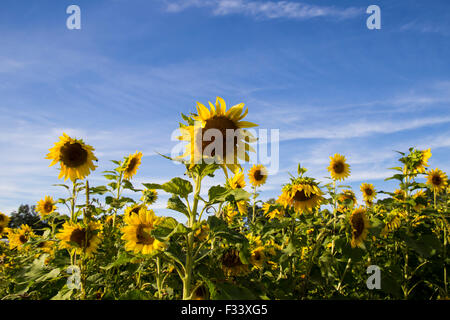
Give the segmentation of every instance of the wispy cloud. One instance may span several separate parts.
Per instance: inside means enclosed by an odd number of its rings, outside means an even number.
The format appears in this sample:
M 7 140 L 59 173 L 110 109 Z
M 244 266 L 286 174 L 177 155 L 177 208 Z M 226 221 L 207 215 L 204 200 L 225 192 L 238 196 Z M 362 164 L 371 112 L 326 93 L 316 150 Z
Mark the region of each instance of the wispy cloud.
M 285 1 L 258 1 L 236 0 L 184 0 L 180 1 L 166 1 L 167 5 L 167 12 L 180 12 L 192 7 L 197 8 L 208 8 L 212 10 L 213 15 L 220 16 L 235 14 L 240 14 L 257 18 L 274 19 L 282 18 L 303 20 L 320 17 L 332 17 L 341 19 L 352 18 L 363 12 L 362 9 L 353 7 L 345 8 L 340 8 L 328 6 L 324 6 L 312 5 L 301 2 Z

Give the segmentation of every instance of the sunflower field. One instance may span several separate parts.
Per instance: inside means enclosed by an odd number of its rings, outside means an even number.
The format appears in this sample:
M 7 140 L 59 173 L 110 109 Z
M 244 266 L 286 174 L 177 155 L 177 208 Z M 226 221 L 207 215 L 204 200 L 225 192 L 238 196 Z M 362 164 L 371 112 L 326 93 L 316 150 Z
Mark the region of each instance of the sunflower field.
M 399 164 L 393 164 L 391 180 L 398 181 L 398 189 L 393 192 L 382 191 L 367 182 L 359 186 L 364 198 L 359 204 L 353 190 L 344 183 L 351 173 L 351 166 L 343 155 L 337 154 L 330 156 L 328 181 L 324 183 L 308 175 L 307 169 L 299 165 L 296 173 L 280 188 L 277 199 L 264 200 L 259 198 L 258 189 L 271 177 L 264 165 L 256 164 L 246 173 L 239 162 L 248 160 L 247 152 L 241 160 L 228 148 L 222 153 L 224 162 L 192 161 L 197 157 L 194 122 L 201 122 L 201 134 L 210 129 L 216 129 L 223 133 L 227 130 L 246 130 L 257 125 L 244 120 L 248 111 L 242 103 L 227 109 L 224 99 L 217 98 L 216 104 L 209 103 L 209 108 L 198 102 L 196 113 L 182 116 L 180 140 L 186 142 L 186 152 L 178 158 L 165 157 L 169 160 L 182 162 L 186 168 L 185 175 L 160 184 L 149 182 L 138 185 L 132 183 L 141 163 L 142 152 L 131 154 L 118 161 L 113 160 L 109 170 L 103 172 L 105 185 L 90 185 L 88 177 L 96 168 L 95 149 L 81 140 L 63 134 L 47 154 L 51 166 L 58 165 L 59 177 L 65 183 L 57 185 L 67 190 L 67 198 L 54 199 L 47 194 L 35 205 L 42 221 L 49 226 L 42 231 L 27 225 L 9 229 L 9 216 L 0 213 L 0 299 L 72 300 L 157 299 L 169 300 L 248 299 L 276 300 L 281 299 L 449 299 L 447 269 L 449 262 L 450 222 L 448 177 L 442 170 L 429 168 L 430 150 L 411 149 L 399 153 Z M 160 215 L 151 208 L 161 193 L 170 194 L 167 208 L 185 216 L 184 222 Z M 225 179 L 216 178 L 216 184 L 207 190 L 202 189 L 202 181 L 221 171 L 225 172 Z M 381 278 L 376 288 L 369 288 L 370 267 L 375 267 Z M 252 137 L 248 136 L 242 143 L 247 151 L 252 152 Z M 135 198 L 124 196 L 125 191 L 137 193 Z M 205 149 L 210 142 L 202 141 L 200 149 Z

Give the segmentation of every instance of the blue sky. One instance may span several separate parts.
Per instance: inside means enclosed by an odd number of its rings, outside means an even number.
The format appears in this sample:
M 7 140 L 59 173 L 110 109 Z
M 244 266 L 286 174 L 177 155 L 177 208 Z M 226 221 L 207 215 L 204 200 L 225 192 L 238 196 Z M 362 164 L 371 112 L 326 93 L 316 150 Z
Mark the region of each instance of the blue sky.
M 259 124 L 261 128 L 280 130 L 280 171 L 269 178 L 261 193 L 263 199 L 276 197 L 289 172 L 295 173 L 298 161 L 307 167 L 310 175 L 323 180 L 330 155 L 338 152 L 347 156 L 353 174 L 348 181 L 360 197 L 359 186 L 363 181 L 373 183 L 377 189 L 392 190 L 396 186 L 383 180 L 391 174 L 387 168 L 395 166 L 397 155 L 393 150 L 406 150 L 411 146 L 432 149 L 431 167 L 449 172 L 450 140 L 450 3 L 446 1 L 315 1 L 186 0 L 32 1 L 2 0 L 0 15 L 0 211 L 9 213 L 23 203 L 34 204 L 45 195 L 62 196 L 64 191 L 51 185 L 58 183 L 56 167 L 48 168 L 49 160 L 44 159 L 49 149 L 63 132 L 83 139 L 96 149 L 99 167 L 90 178 L 91 184 L 102 184 L 101 170 L 111 169 L 109 159 L 119 159 L 138 150 L 144 153 L 143 163 L 134 181 L 137 186 L 143 182 L 165 182 L 174 176 L 183 174 L 183 168 L 159 156 L 155 152 L 168 153 L 176 143 L 169 138 L 180 119 L 180 114 L 194 111 L 195 102 L 214 101 L 216 96 L 222 96 L 229 105 L 244 102 L 249 109 L 248 120 Z M 365 9 L 372 4 L 381 6 L 382 30 L 367 30 Z M 81 7 L 82 30 L 66 29 L 66 8 L 73 3 Z M 179 217 L 163 209 L 168 197 L 162 194 L 154 208 L 161 214 Z M 224 178 L 219 175 L 207 185 L 222 183 Z

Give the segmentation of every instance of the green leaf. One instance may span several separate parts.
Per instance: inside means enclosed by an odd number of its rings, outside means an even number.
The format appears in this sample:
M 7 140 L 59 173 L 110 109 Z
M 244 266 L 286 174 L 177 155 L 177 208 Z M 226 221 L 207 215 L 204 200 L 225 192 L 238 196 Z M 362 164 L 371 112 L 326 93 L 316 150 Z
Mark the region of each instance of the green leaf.
M 185 216 L 189 217 L 188 209 L 187 207 L 177 195 L 174 195 L 170 198 L 169 199 L 167 204 L 167 208 L 172 210 L 177 211 L 184 214 Z
M 183 198 L 188 196 L 193 190 L 192 184 L 188 181 L 177 177 L 171 180 L 171 181 L 166 183 L 162 185 L 164 191 L 168 192 L 169 193 L 178 195 Z

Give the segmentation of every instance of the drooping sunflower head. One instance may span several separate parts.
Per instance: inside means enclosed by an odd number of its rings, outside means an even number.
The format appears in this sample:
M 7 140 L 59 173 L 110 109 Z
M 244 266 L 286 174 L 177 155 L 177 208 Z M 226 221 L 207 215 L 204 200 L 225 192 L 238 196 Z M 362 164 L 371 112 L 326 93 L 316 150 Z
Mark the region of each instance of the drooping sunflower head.
M 30 238 L 36 236 L 31 228 L 31 227 L 25 224 L 26 225 L 21 225 L 21 227 L 17 229 L 8 229 L 8 233 L 9 245 L 11 250 L 17 248 L 18 250 L 22 250 L 25 248 L 24 244 L 26 244 L 30 239 Z
M 414 208 L 414 210 L 419 211 L 420 211 L 426 207 L 427 203 L 427 196 L 425 191 L 423 190 L 419 190 L 413 195 L 413 199 L 415 203 Z
M 354 247 L 359 246 L 364 240 L 367 236 L 369 227 L 370 227 L 369 221 L 364 208 L 360 207 L 353 211 L 350 217 L 350 222 L 352 229 L 352 235 L 351 246 Z
M 163 220 L 154 214 L 153 210 L 148 210 L 145 208 L 141 208 L 138 213 L 132 213 L 124 217 L 124 220 L 126 225 L 121 229 L 122 235 L 121 239 L 126 240 L 125 249 L 128 251 L 132 251 L 135 253 L 150 254 L 165 249 L 165 244 L 152 236 L 151 231 Z
M 233 248 L 229 248 L 225 250 L 220 259 L 221 263 L 222 269 L 227 276 L 237 276 L 245 274 L 249 271 L 248 265 L 243 263 L 240 258 L 240 254 L 238 250 Z
M 123 167 L 123 175 L 125 179 L 129 180 L 136 174 L 138 169 L 141 164 L 141 160 L 143 155 L 142 152 L 135 151 L 137 152 L 135 154 L 131 154 L 125 159 Z
M 158 197 L 158 194 L 156 190 L 151 189 L 147 189 L 142 191 L 142 195 L 141 200 L 145 203 L 143 204 L 151 205 L 155 203 Z
M 9 221 L 9 217 L 5 214 L 1 212 L 0 213 L 0 226 L 6 227 L 7 226 L 8 226 Z
M 340 193 L 338 197 L 338 201 L 341 205 L 345 205 L 348 204 L 352 209 L 357 203 L 357 201 L 355 193 L 351 190 L 343 190 L 341 194 Z
M 437 169 L 431 170 L 429 171 L 427 177 L 427 184 L 430 188 L 434 192 L 438 193 L 445 190 L 448 183 L 448 179 L 446 174 L 442 171 L 440 169 L 436 168 Z
M 425 173 L 426 168 L 424 167 L 428 167 L 428 161 L 431 157 L 432 155 L 430 147 L 429 149 L 425 150 L 417 150 L 418 154 L 417 160 L 415 162 L 413 170 L 414 173 Z
M 227 185 L 232 189 L 241 189 L 245 187 L 246 185 L 244 174 L 241 169 L 238 169 L 232 178 L 227 179 Z
M 44 218 L 52 213 L 56 210 L 56 205 L 52 197 L 48 196 L 45 196 L 43 200 L 38 201 L 36 209 L 40 214 L 42 218 Z
M 180 125 L 181 137 L 180 135 L 179 140 L 188 142 L 185 153 L 180 158 L 189 158 L 188 162 L 192 165 L 202 163 L 205 158 L 213 159 L 222 166 L 227 176 L 227 167 L 233 172 L 240 167 L 238 159 L 249 161 L 248 151 L 255 151 L 248 143 L 254 142 L 255 138 L 245 129 L 257 126 L 256 124 L 242 120 L 248 114 L 248 108 L 243 112 L 244 104 L 241 103 L 232 107 L 227 111 L 225 102 L 222 98 L 217 97 L 215 106 L 209 101 L 210 109 L 197 101 L 197 115 L 193 115 L 188 121 L 188 125 Z
M 228 223 L 228 224 L 232 224 L 239 214 L 239 213 L 232 204 L 229 204 L 223 208 L 223 211 L 225 219 Z
M 380 235 L 386 237 L 388 233 L 392 232 L 399 228 L 400 227 L 402 222 L 406 216 L 407 214 L 404 210 L 400 209 L 395 209 L 390 212 L 387 215 L 384 220 L 385 225 Z
M 265 248 L 261 246 L 252 250 L 251 253 L 250 261 L 253 266 L 258 269 L 262 269 L 265 261 L 266 260 L 265 249 Z
M 330 164 L 328 168 L 327 168 L 331 175 L 332 179 L 337 180 L 343 180 L 349 176 L 350 174 L 350 167 L 346 162 L 346 161 L 345 157 L 339 154 L 336 154 L 332 157 L 330 157 Z
M 56 236 L 57 239 L 61 240 L 60 248 L 65 248 L 71 250 L 75 250 L 76 253 L 81 255 L 82 254 L 89 256 L 96 252 L 101 241 L 101 225 L 97 222 L 92 221 L 86 224 L 84 223 L 75 223 L 71 221 L 64 222 L 63 228 Z
M 360 189 L 363 194 L 364 200 L 368 202 L 372 202 L 375 198 L 377 194 L 375 189 L 373 185 L 368 183 L 362 183 L 360 187 Z
M 95 170 L 96 166 L 92 162 L 99 160 L 93 155 L 94 148 L 84 143 L 83 140 L 78 139 L 74 139 L 63 133 L 63 136 L 60 137 L 60 141 L 56 142 L 54 147 L 49 150 L 49 154 L 45 158 L 52 160 L 50 167 L 60 162 L 60 173 L 58 178 L 64 178 L 64 182 L 69 178 L 73 181 L 79 179 L 83 179 L 90 174 L 91 170 Z
M 204 223 L 196 230 L 195 235 L 196 239 L 201 242 L 206 241 L 204 240 L 208 239 L 210 230 L 209 225 L 206 223 Z
M 263 185 L 266 181 L 268 176 L 268 172 L 266 168 L 262 165 L 254 165 L 250 170 L 248 174 L 250 182 L 253 186 L 257 187 Z
M 323 200 L 322 193 L 317 183 L 311 178 L 306 178 L 300 177 L 291 180 L 291 183 L 284 186 L 283 189 L 284 196 L 281 199 L 283 205 L 290 206 L 294 208 L 296 212 L 303 213 L 311 212 L 315 209 L 319 207 Z

